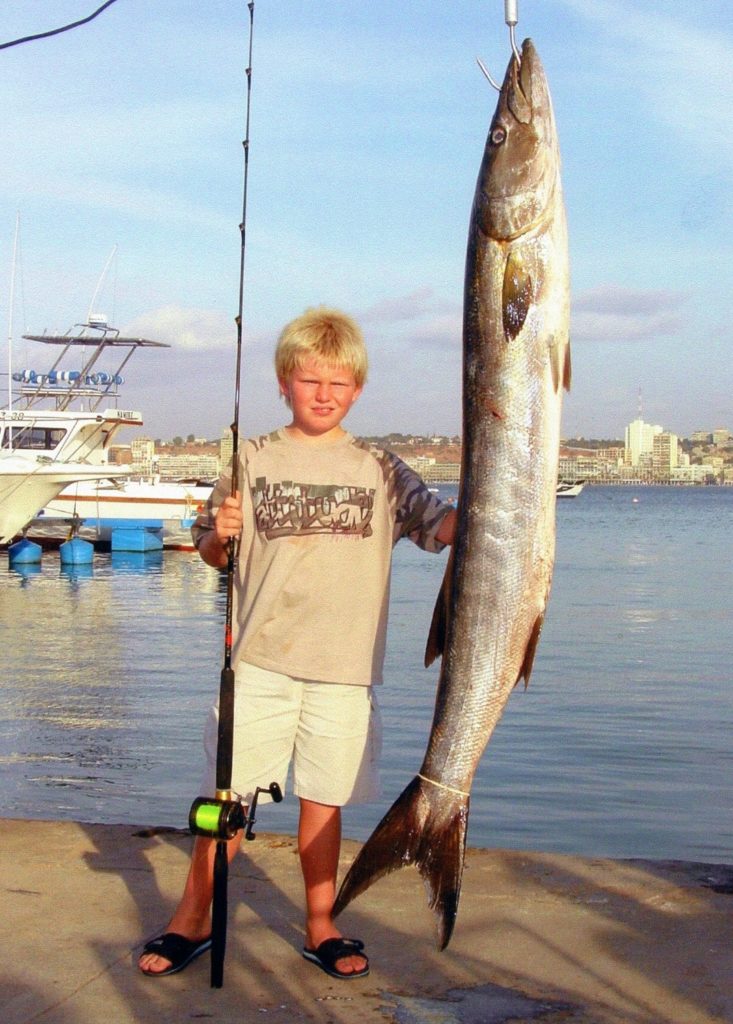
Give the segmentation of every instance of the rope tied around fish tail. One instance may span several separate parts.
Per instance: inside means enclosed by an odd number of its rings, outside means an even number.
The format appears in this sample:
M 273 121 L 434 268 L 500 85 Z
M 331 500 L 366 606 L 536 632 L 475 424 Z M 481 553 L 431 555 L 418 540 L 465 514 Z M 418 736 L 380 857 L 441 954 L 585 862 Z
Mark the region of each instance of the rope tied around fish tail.
M 462 791 L 458 789 L 429 778 L 417 772 L 417 777 L 437 787 L 460 796 L 467 798 L 469 798 L 470 794 L 469 792 Z

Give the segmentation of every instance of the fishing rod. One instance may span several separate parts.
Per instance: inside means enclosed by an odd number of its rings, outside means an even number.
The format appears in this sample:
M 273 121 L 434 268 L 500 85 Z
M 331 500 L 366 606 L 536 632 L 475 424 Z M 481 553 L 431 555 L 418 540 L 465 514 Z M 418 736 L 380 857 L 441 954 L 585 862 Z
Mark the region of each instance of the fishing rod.
M 234 838 L 243 828 L 247 840 L 255 839 L 253 828 L 259 794 L 267 791 L 276 803 L 283 799 L 279 784 L 273 782 L 266 788 L 257 787 L 248 810 L 244 807 L 239 796 L 232 791 L 233 726 L 235 673 L 232 667 L 232 629 L 234 581 L 239 543 L 232 537 L 227 546 L 225 627 L 224 634 L 224 660 L 220 678 L 216 771 L 216 795 L 214 799 L 198 798 L 192 804 L 189 816 L 189 825 L 192 833 L 216 840 L 213 877 L 211 969 L 211 987 L 222 988 L 226 945 L 228 872 L 227 841 Z M 242 332 L 249 160 L 254 0 L 247 4 L 249 12 L 249 37 L 245 137 L 243 141 L 244 171 L 242 218 L 240 225 L 240 269 L 238 311 L 235 321 L 237 328 L 234 411 L 231 431 L 233 440 L 231 493 L 234 497 L 239 488 L 239 417 L 242 350 Z

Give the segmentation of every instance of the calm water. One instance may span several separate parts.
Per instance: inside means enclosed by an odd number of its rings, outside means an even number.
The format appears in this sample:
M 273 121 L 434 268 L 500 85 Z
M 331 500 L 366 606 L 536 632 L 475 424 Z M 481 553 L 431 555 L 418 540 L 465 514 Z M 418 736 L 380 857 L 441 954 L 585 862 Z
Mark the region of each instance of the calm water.
M 733 656 L 733 488 L 586 488 L 579 498 L 558 502 L 558 551 L 552 597 L 530 687 L 514 691 L 483 758 L 473 789 L 469 837 L 470 844 L 601 855 L 733 861 L 733 704 L 730 697 Z M 4 668 L 0 685 L 0 816 L 185 826 L 200 774 L 200 735 L 208 704 L 217 690 L 222 658 L 223 589 L 218 575 L 189 553 L 167 552 L 159 556 L 98 555 L 88 572 L 62 570 L 56 553 L 45 553 L 40 571 L 21 574 L 0 559 L 0 624 Z M 345 813 L 345 833 L 362 840 L 420 764 L 430 726 L 437 671 L 422 669 L 422 649 L 445 562 L 401 541 L 395 553 L 387 681 L 380 694 L 385 719 L 384 800 Z M 297 807 L 291 796 L 282 805 L 261 807 L 257 822 L 264 831 L 294 831 Z

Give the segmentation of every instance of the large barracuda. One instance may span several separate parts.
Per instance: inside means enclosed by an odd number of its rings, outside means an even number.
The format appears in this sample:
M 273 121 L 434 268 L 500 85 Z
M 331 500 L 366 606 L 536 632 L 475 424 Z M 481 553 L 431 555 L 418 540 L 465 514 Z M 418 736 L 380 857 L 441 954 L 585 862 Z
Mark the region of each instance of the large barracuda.
M 556 491 L 562 393 L 570 381 L 568 332 L 569 290 L 566 228 L 555 123 L 544 70 L 531 40 L 524 40 L 520 61 L 511 57 L 481 163 L 469 227 L 464 297 L 463 449 L 457 532 L 428 642 L 426 664 L 442 652 L 442 664 L 431 734 L 422 767 L 366 842 L 343 881 L 336 903 L 336 913 L 384 874 L 414 862 L 426 883 L 430 905 L 438 916 L 439 948 L 446 948 L 454 927 L 461 885 L 471 784 L 479 761 L 515 684 L 528 681 L 547 603 L 554 559 Z

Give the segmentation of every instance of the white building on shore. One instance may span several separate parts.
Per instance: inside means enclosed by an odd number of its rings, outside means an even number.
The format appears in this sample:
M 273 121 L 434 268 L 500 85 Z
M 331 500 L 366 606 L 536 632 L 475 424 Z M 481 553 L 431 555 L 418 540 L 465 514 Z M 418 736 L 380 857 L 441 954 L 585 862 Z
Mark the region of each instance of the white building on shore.
M 225 428 L 222 432 L 219 442 L 219 461 L 222 469 L 227 467 L 231 463 L 233 454 L 233 436 L 231 428 Z
M 678 437 L 674 434 L 663 431 L 654 435 L 653 439 L 652 466 L 655 473 L 662 475 L 672 472 L 679 464 L 679 444 Z
M 625 463 L 634 467 L 642 465 L 646 462 L 651 463 L 654 451 L 654 438 L 658 435 L 663 433 L 663 428 L 658 425 L 651 425 L 644 422 L 640 417 L 626 427 L 625 434 Z

